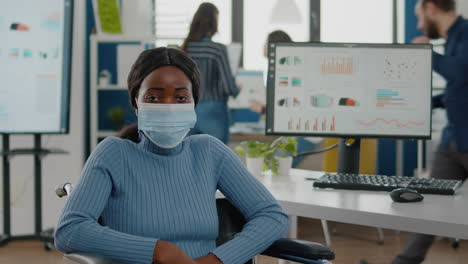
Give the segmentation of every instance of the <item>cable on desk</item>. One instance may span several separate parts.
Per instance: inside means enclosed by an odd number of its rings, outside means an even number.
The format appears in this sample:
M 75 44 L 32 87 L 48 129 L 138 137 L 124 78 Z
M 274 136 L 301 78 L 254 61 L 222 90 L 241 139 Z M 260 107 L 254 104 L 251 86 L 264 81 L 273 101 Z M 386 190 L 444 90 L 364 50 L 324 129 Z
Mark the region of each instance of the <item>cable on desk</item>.
M 333 149 L 337 147 L 338 147 L 338 143 L 337 143 L 328 147 L 321 149 L 313 151 L 303 152 L 297 154 L 296 157 L 304 156 L 308 155 L 319 154 Z

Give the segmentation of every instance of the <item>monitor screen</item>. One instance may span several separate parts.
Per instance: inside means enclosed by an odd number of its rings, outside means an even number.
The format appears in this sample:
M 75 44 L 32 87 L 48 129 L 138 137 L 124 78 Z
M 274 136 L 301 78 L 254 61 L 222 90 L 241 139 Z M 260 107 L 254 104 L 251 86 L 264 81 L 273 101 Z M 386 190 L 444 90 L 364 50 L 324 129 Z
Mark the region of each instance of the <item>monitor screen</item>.
M 39 1 L 23 0 L 0 0 L 0 77 L 1 81 L 0 86 L 0 133 L 68 133 L 70 74 L 71 60 L 72 12 L 73 0 L 43 0 Z
M 432 45 L 395 44 L 303 43 L 271 43 L 269 49 L 269 66 L 267 96 L 267 118 L 266 133 L 272 135 L 332 136 L 337 137 L 375 137 L 427 139 L 431 137 L 432 52 Z

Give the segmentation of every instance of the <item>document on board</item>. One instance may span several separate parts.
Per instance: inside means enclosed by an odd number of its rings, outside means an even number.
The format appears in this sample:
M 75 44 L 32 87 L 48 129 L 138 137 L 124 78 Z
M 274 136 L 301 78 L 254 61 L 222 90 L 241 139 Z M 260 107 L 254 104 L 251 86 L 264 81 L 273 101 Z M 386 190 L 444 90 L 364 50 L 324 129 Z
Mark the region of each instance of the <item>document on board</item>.
M 240 43 L 234 42 L 226 46 L 227 48 L 228 57 L 233 77 L 234 76 L 236 76 L 237 71 L 239 67 L 242 49 L 242 45 Z
M 258 71 L 238 70 L 236 77 L 236 82 L 240 83 L 241 87 L 242 87 L 237 97 L 235 98 L 230 97 L 228 104 L 229 108 L 236 109 L 246 108 L 250 108 L 251 101 L 255 100 L 261 103 L 265 104 L 266 100 L 266 91 L 264 83 L 263 75 L 263 71 Z
M 119 4 L 117 0 L 93 0 L 93 5 L 96 21 L 98 33 L 103 34 L 101 33 L 114 34 L 122 34 L 122 26 L 120 18 L 120 11 Z
M 117 47 L 117 75 L 118 85 L 126 87 L 128 75 L 132 66 L 140 54 L 144 49 L 143 45 L 139 44 L 119 44 Z

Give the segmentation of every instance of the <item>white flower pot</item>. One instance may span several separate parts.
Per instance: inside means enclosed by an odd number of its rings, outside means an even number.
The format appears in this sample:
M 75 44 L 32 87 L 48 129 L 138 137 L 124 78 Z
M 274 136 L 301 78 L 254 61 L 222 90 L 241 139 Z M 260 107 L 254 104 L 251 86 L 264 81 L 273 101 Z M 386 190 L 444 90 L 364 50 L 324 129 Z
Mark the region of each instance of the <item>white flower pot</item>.
M 256 177 L 260 177 L 262 174 L 263 164 L 264 158 L 262 157 L 256 158 L 246 157 L 246 165 L 247 169 L 250 173 Z
M 292 166 L 292 163 L 293 157 L 276 157 L 279 163 L 278 174 L 278 176 L 283 177 L 289 177 L 290 170 Z

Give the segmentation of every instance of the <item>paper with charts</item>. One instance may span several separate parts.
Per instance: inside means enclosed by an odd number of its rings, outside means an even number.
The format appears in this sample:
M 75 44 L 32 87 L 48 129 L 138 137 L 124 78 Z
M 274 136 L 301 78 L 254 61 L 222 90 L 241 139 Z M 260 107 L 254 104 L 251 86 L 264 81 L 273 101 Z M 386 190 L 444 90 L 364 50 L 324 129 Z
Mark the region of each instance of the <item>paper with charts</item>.
M 240 92 L 236 98 L 230 97 L 228 104 L 229 108 L 233 109 L 238 108 L 250 108 L 251 103 L 252 99 L 264 104 L 265 104 L 266 91 L 265 88 L 263 76 L 263 72 L 259 71 L 238 70 L 236 77 L 236 82 L 240 84 L 241 88 Z

